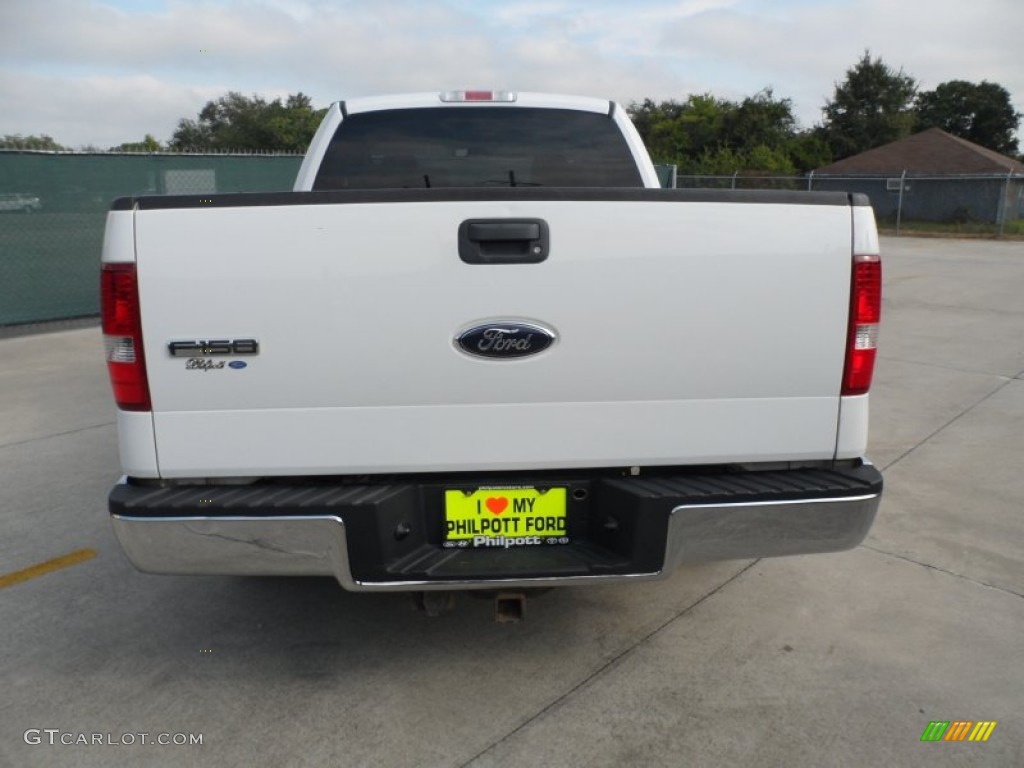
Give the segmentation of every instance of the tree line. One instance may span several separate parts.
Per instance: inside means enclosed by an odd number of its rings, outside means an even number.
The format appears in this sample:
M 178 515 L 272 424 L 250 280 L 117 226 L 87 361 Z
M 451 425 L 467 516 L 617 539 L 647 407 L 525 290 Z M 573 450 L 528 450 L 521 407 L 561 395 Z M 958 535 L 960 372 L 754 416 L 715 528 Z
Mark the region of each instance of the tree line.
M 195 152 L 199 151 L 304 152 L 327 109 L 313 109 L 310 97 L 300 92 L 282 100 L 278 98 L 268 101 L 257 95 L 249 97 L 237 92 L 230 92 L 220 98 L 207 102 L 195 119 L 184 118 L 180 119 L 171 139 L 164 144 L 149 133 L 140 141 L 123 143 L 105 150 L 117 152 Z M 68 149 L 47 135 L 36 136 L 6 135 L 0 141 L 0 149 L 18 149 L 58 151 Z M 86 151 L 105 151 L 98 147 L 89 146 Z
M 709 93 L 691 95 L 682 101 L 633 101 L 627 109 L 655 162 L 675 164 L 681 174 L 716 175 L 740 171 L 777 175 L 797 175 L 930 128 L 936 127 L 1005 155 L 1018 154 L 1017 132 L 1022 116 L 1013 107 L 1009 92 L 997 83 L 951 80 L 930 91 L 920 91 L 916 79 L 865 51 L 824 103 L 822 123 L 809 128 L 801 127 L 794 115 L 792 99 L 777 96 L 771 87 L 739 100 L 720 99 Z M 112 151 L 305 151 L 325 111 L 312 108 L 311 98 L 301 93 L 271 100 L 231 92 L 206 104 L 195 119 L 182 118 L 166 145 L 148 133 L 143 140 L 110 147 Z M 0 148 L 60 150 L 64 148 L 49 136 L 4 136 Z
M 866 52 L 846 73 L 824 105 L 821 125 L 800 129 L 789 98 L 777 98 L 770 87 L 739 101 L 719 99 L 710 94 L 690 95 L 685 101 L 633 102 L 628 109 L 655 162 L 676 164 L 680 174 L 710 175 L 729 174 L 740 171 L 779 175 L 801 174 L 930 128 L 938 128 L 1005 155 L 1015 156 L 1019 150 L 1016 134 L 1022 115 L 1014 109 L 1008 90 L 992 82 L 946 81 L 930 91 L 921 91 L 914 78 Z

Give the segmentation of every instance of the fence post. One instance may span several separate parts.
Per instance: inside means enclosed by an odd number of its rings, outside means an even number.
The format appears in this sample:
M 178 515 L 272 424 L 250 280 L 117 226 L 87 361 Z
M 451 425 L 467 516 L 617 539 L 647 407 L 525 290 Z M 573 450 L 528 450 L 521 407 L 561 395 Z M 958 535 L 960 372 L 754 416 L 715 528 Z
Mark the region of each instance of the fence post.
M 731 185 L 731 189 L 734 190 L 736 189 L 736 181 L 739 171 L 737 171 L 739 170 L 735 171 L 732 177 Z
M 901 231 L 902 205 L 904 192 L 906 173 L 905 168 L 902 172 L 900 179 L 900 187 L 898 201 L 898 205 L 896 225 L 896 235 L 899 236 Z
M 1005 231 L 1005 227 L 1008 211 L 1008 205 L 1013 169 L 1008 171 L 1002 194 L 999 199 L 997 213 L 997 221 L 999 225 L 998 237 L 1003 238 Z
M 812 185 L 813 183 L 814 170 L 811 170 L 808 175 L 808 185 L 807 190 L 810 191 L 814 190 Z

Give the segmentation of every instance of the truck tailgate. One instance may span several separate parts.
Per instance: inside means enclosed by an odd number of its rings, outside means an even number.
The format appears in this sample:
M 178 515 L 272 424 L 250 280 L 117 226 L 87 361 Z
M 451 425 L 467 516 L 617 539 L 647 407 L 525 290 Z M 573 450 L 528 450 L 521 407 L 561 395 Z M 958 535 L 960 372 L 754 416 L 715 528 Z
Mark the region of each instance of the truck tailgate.
M 845 195 L 723 195 L 631 190 L 499 190 L 465 193 L 455 190 L 407 190 L 395 194 L 309 193 L 213 197 L 213 204 L 157 202 L 135 208 L 135 234 L 143 331 L 160 474 L 165 477 L 337 474 L 688 464 L 833 458 L 850 306 L 851 210 Z M 467 264 L 459 258 L 458 232 L 466 219 L 525 219 L 548 223 L 550 252 L 540 264 Z M 453 341 L 461 331 L 488 321 L 534 323 L 553 330 L 557 341 L 540 355 L 500 360 L 472 357 Z M 169 353 L 170 341 L 255 338 L 259 355 L 205 359 L 236 364 L 201 368 Z

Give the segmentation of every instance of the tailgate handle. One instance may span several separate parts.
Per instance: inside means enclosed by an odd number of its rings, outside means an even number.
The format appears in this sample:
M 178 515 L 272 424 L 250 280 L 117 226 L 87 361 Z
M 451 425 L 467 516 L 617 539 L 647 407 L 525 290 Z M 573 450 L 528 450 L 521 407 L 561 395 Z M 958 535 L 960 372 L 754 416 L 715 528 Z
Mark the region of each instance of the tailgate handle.
M 547 258 L 549 249 L 549 227 L 543 219 L 472 219 L 461 222 L 458 235 L 460 259 L 469 264 L 527 264 L 543 262 Z

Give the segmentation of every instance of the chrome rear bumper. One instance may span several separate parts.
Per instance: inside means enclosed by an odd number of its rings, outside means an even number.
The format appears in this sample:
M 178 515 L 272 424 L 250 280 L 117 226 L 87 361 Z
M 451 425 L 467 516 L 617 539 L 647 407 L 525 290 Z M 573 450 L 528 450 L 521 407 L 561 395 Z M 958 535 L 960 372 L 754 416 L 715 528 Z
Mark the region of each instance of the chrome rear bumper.
M 657 480 L 627 478 L 591 481 L 598 498 L 603 491 L 608 501 L 595 502 L 595 520 L 610 509 L 624 520 L 646 520 L 646 528 L 630 546 L 658 550 L 611 562 L 592 541 L 579 549 L 579 567 L 539 562 L 533 573 L 524 561 L 504 569 L 488 564 L 481 550 L 441 550 L 430 545 L 427 534 L 413 527 L 414 536 L 424 537 L 410 551 L 388 553 L 389 526 L 368 526 L 367 517 L 429 516 L 412 499 L 421 498 L 417 486 L 407 484 L 366 489 L 254 487 L 228 488 L 213 486 L 155 489 L 119 484 L 111 494 L 111 514 L 114 532 L 132 563 L 140 570 L 153 573 L 247 575 L 333 575 L 345 589 L 355 591 L 395 591 L 572 585 L 664 578 L 682 564 L 714 560 L 754 558 L 839 551 L 852 548 L 864 539 L 875 517 L 881 496 L 881 476 L 869 464 L 831 479 L 834 494 L 813 494 L 813 487 L 829 490 L 822 471 L 814 470 L 814 482 L 799 476 L 800 471 Z M 484 570 L 452 567 L 457 556 L 474 557 Z M 716 501 L 703 502 L 693 497 L 696 488 Z M 498 551 L 507 561 L 512 561 L 516 552 Z M 202 501 L 203 515 L 191 511 Z M 775 495 L 749 502 L 746 498 Z M 326 511 L 336 502 L 337 513 Z

